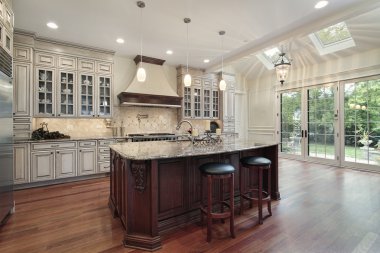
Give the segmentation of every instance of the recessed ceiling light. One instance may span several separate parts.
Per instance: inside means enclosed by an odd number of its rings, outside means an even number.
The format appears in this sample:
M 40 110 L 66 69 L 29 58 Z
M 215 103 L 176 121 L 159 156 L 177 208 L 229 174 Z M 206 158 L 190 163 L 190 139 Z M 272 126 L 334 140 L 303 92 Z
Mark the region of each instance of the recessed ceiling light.
M 171 55 L 173 54 L 173 51 L 172 50 L 168 50 L 167 49 L 166 54 Z
M 320 9 L 328 5 L 329 2 L 327 1 L 321 1 L 317 2 L 315 6 L 314 7 L 314 8 L 319 9 Z
M 56 29 L 58 28 L 58 25 L 56 23 L 52 22 L 48 22 L 47 25 L 49 28 Z
M 208 59 L 204 59 L 203 62 L 205 63 L 209 63 L 211 61 Z
M 120 38 L 117 38 L 116 41 L 117 43 L 122 44 L 124 43 L 124 39 Z

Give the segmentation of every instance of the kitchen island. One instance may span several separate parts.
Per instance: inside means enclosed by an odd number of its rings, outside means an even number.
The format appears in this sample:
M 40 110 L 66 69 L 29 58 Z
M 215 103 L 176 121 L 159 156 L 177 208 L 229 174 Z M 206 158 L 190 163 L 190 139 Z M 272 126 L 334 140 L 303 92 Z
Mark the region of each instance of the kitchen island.
M 252 140 L 240 139 L 233 137 L 225 137 L 221 143 L 208 145 L 195 145 L 189 141 L 162 141 L 123 143 L 111 145 L 111 165 L 109 205 L 112 211 L 113 216 L 119 218 L 125 230 L 124 246 L 152 251 L 161 248 L 161 235 L 186 224 L 193 223 L 200 220 L 200 212 L 199 208 L 200 200 L 201 177 L 198 168 L 202 163 L 218 161 L 231 164 L 237 169 L 235 173 L 235 198 L 239 193 L 239 159 L 244 156 L 251 155 L 258 155 L 266 157 L 272 161 L 271 180 L 272 199 L 280 199 L 280 194 L 278 188 L 278 146 L 276 142 L 257 143 Z M 203 180 L 204 187 L 207 182 Z M 216 183 L 214 187 L 219 187 Z

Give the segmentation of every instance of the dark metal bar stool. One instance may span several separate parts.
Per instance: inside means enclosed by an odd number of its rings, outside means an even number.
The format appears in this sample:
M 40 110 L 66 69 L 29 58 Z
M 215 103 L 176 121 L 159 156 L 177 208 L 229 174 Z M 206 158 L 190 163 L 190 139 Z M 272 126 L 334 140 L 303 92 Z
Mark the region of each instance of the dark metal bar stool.
M 203 225 L 203 215 L 207 215 L 207 242 L 211 242 L 211 225 L 213 219 L 221 219 L 223 223 L 225 218 L 230 218 L 230 229 L 231 237 L 235 239 L 234 222 L 234 173 L 235 169 L 231 164 L 217 163 L 216 162 L 203 164 L 199 168 L 202 177 L 201 180 L 201 221 Z M 220 185 L 219 190 L 219 199 L 216 204 L 220 204 L 220 212 L 213 212 L 213 203 L 212 198 L 213 180 L 219 180 Z M 224 179 L 229 179 L 229 203 L 225 201 L 223 195 L 224 192 L 223 187 Z M 207 205 L 203 205 L 203 177 L 207 177 Z M 225 206 L 228 207 L 228 211 L 223 210 Z
M 259 219 L 259 224 L 263 224 L 262 210 L 262 206 L 263 202 L 267 202 L 269 216 L 272 216 L 271 207 L 271 161 L 263 157 L 253 156 L 248 156 L 240 159 L 240 175 L 239 179 L 240 189 L 240 214 L 243 214 L 244 208 L 244 199 L 252 201 L 257 201 L 258 205 Z M 245 173 L 248 170 L 254 170 L 258 172 L 258 188 L 250 188 L 246 189 L 243 180 L 246 178 Z M 267 190 L 263 189 L 263 171 L 267 171 Z

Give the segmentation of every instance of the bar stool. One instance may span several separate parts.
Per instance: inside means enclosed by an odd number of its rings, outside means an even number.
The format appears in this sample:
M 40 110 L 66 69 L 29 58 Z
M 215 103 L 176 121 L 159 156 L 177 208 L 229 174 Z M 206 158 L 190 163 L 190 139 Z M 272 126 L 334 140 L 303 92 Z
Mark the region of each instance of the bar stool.
M 267 206 L 269 214 L 269 216 L 272 216 L 271 207 L 271 161 L 263 157 L 253 156 L 248 156 L 240 159 L 240 175 L 239 179 L 240 189 L 240 214 L 243 214 L 244 208 L 244 199 L 250 200 L 252 206 L 252 202 L 255 201 L 258 203 L 259 220 L 259 224 L 263 224 L 262 210 L 262 206 L 263 202 L 267 202 Z M 253 170 L 258 172 L 258 188 L 251 188 L 245 189 L 243 180 L 246 178 L 245 173 L 248 170 Z M 263 189 L 263 173 L 264 169 L 267 173 L 267 190 Z
M 235 239 L 234 222 L 234 173 L 235 169 L 232 165 L 228 164 L 212 162 L 213 163 L 207 163 L 200 166 L 199 169 L 201 173 L 201 207 L 200 205 L 201 213 L 201 221 L 203 225 L 203 215 L 207 215 L 207 242 L 211 242 L 211 225 L 213 219 L 221 219 L 224 224 L 224 218 L 230 218 L 230 229 L 231 237 Z M 212 198 L 213 180 L 218 180 L 220 184 L 219 191 L 219 200 L 215 204 L 220 204 L 220 212 L 213 212 L 212 208 L 213 204 Z M 229 179 L 229 203 L 224 200 L 223 193 L 223 187 L 224 179 Z M 203 177 L 207 177 L 207 205 L 204 205 L 203 200 Z M 228 207 L 228 211 L 223 210 L 225 206 Z

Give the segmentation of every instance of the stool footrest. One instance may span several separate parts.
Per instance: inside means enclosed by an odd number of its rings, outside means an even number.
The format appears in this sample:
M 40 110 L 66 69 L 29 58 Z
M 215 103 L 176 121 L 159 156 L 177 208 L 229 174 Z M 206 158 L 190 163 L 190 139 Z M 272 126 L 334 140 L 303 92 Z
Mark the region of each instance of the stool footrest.
M 248 200 L 253 200 L 257 201 L 259 200 L 258 196 L 255 196 L 251 197 L 247 194 L 252 193 L 256 193 L 258 194 L 259 189 L 249 189 L 249 190 L 243 193 L 241 193 L 241 196 L 244 198 Z M 262 200 L 265 201 L 269 201 L 271 198 L 271 196 L 269 195 L 267 191 L 262 191 L 262 196 L 263 194 Z

